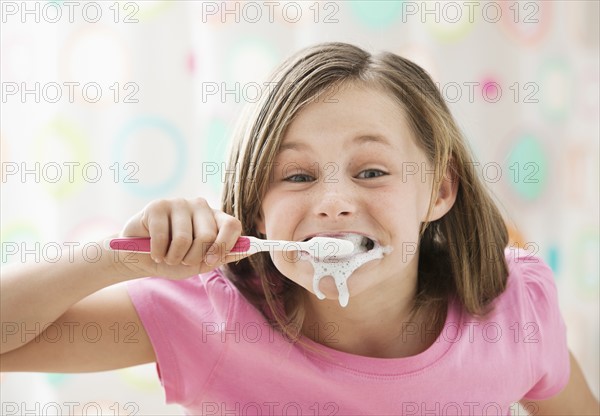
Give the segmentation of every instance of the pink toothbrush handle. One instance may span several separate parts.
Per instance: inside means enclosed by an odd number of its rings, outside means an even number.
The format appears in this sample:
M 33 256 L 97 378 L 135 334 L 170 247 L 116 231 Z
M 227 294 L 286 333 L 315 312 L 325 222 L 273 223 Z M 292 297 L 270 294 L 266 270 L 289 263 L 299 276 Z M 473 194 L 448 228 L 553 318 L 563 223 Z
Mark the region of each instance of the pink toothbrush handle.
M 130 237 L 126 238 L 116 238 L 109 240 L 108 244 L 109 248 L 113 250 L 142 252 L 149 253 L 151 248 L 150 244 L 151 240 L 149 237 Z M 241 236 L 238 240 L 230 252 L 244 252 L 248 250 L 250 246 L 250 242 L 247 237 Z
M 150 237 L 130 237 L 128 238 L 117 238 L 109 240 L 109 248 L 113 250 L 128 251 L 145 252 L 150 253 Z

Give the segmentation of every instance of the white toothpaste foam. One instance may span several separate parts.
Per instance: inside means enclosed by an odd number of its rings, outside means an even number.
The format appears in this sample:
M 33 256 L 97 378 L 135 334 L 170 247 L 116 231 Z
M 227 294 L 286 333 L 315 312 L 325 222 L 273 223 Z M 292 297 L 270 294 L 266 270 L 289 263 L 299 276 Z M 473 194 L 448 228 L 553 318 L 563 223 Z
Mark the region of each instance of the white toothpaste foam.
M 302 254 L 302 259 L 308 260 L 313 266 L 314 271 L 313 284 L 313 290 L 318 298 L 322 300 L 326 297 L 321 291 L 319 287 L 320 280 L 326 276 L 330 276 L 334 278 L 338 292 L 338 299 L 341 306 L 343 307 L 347 306 L 349 299 L 349 293 L 347 285 L 347 281 L 354 271 L 366 263 L 373 260 L 381 258 L 386 254 L 392 251 L 392 246 L 383 247 L 376 242 L 373 248 L 367 251 L 362 245 L 363 236 L 356 234 L 348 234 L 337 238 L 352 241 L 354 245 L 354 250 L 349 256 L 339 257 L 332 256 L 322 259 L 304 252 Z

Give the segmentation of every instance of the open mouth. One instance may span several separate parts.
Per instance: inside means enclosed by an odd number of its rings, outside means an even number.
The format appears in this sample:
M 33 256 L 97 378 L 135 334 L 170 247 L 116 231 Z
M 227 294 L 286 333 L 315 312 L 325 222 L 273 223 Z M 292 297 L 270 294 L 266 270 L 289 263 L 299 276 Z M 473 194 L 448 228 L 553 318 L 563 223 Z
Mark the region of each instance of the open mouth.
M 361 241 L 361 247 L 362 247 L 368 251 L 372 250 L 375 246 L 375 242 L 371 239 L 367 237 L 363 237 L 363 238 Z
M 342 239 L 350 241 L 354 244 L 354 251 L 350 254 L 357 254 L 370 251 L 375 247 L 375 241 L 368 237 L 356 234 L 345 234 L 347 235 L 342 235 L 335 237 Z
M 363 235 L 357 234 L 345 233 L 347 234 L 341 234 L 321 235 L 324 236 L 346 240 L 351 241 L 354 245 L 354 250 L 349 254 L 345 256 L 336 256 L 334 252 L 329 256 L 327 256 L 325 260 L 334 261 L 351 257 L 359 254 L 366 253 L 374 249 L 378 244 L 376 241 L 370 238 Z M 304 241 L 308 241 L 311 237 L 304 240 Z

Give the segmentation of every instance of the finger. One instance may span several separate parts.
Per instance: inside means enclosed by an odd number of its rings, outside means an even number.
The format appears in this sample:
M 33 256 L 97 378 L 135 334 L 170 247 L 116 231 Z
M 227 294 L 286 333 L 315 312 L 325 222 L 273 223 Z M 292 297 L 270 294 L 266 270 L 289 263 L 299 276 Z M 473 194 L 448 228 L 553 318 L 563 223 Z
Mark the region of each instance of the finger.
M 235 262 L 237 262 L 245 258 L 250 256 L 256 253 L 238 252 L 233 252 L 235 253 L 230 253 L 226 254 L 222 261 L 223 264 Z
M 146 222 L 151 240 L 151 249 L 150 253 L 151 257 L 155 262 L 159 263 L 163 261 L 166 255 L 169 243 L 169 228 L 170 226 L 168 216 L 167 206 L 163 203 L 155 207 L 150 207 L 147 212 L 145 211 Z
M 193 214 L 192 219 L 194 238 L 191 248 L 183 259 L 183 264 L 195 266 L 203 264 L 206 253 L 215 240 L 217 235 L 217 225 L 215 221 L 213 211 L 204 200 L 193 203 Z
M 213 266 L 225 263 L 225 256 L 234 246 L 241 234 L 242 228 L 240 221 L 233 217 L 220 211 L 215 210 L 215 220 L 218 229 L 218 233 L 214 243 L 207 253 L 205 261 L 209 266 Z
M 188 201 L 183 200 L 175 200 L 171 203 L 170 228 L 171 239 L 167 253 L 165 257 L 165 262 L 170 265 L 176 265 L 180 264 L 182 260 L 189 250 L 193 241 L 193 231 L 191 213 Z

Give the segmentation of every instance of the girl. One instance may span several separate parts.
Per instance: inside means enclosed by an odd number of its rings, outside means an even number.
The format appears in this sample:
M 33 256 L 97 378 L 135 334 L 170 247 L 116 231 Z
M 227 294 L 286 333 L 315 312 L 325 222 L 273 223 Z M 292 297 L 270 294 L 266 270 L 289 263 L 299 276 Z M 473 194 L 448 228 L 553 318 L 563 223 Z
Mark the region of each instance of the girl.
M 153 201 L 127 223 L 120 236 L 151 237 L 151 255 L 106 251 L 99 262 L 87 263 L 81 254 L 57 264 L 27 264 L 6 271 L 2 277 L 2 371 L 97 372 L 155 361 L 168 402 L 183 404 L 188 414 L 413 414 L 509 414 L 513 403 L 520 400 L 534 414 L 594 414 L 599 408 L 566 344 L 565 327 L 560 315 L 552 272 L 540 259 L 528 253 L 505 249 L 509 240 L 503 220 L 479 178 L 468 168 L 472 159 L 453 118 L 428 74 L 414 63 L 388 52 L 375 57 L 352 45 L 330 42 L 299 51 L 273 74 L 271 90 L 247 114 L 236 134 L 229 162 L 235 173 L 226 177 L 221 211 L 212 208 L 202 199 Z M 352 273 L 347 282 L 350 297 L 345 307 L 333 278 L 313 279 L 318 267 L 301 254 L 261 253 L 243 259 L 228 254 L 240 235 L 299 241 L 318 236 L 366 239 L 368 250 L 382 253 L 364 264 L 329 263 L 330 270 L 347 266 Z M 42 332 L 91 322 L 99 324 L 105 336 L 91 344 L 78 331 L 48 343 Z M 136 329 L 128 339 L 114 339 L 113 324 Z M 28 330 L 4 332 L 6 322 Z

